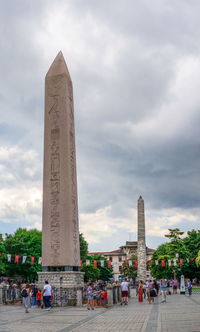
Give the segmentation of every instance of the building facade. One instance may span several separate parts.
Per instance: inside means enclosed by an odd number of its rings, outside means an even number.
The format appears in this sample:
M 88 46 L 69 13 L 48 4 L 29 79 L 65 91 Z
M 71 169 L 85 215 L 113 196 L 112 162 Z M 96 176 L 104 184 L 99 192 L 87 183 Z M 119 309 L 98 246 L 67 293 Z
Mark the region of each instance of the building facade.
M 122 246 L 117 250 L 104 252 L 91 252 L 87 254 L 90 256 L 97 254 L 100 255 L 104 257 L 108 260 L 112 262 L 113 272 L 113 276 L 115 280 L 119 280 L 120 278 L 120 266 L 122 266 L 123 262 L 129 260 L 134 257 L 137 257 L 137 241 L 126 241 L 126 244 Z M 154 250 L 147 247 L 146 248 L 146 253 L 147 261 L 150 261 Z M 147 275 L 150 276 L 150 271 L 147 271 Z

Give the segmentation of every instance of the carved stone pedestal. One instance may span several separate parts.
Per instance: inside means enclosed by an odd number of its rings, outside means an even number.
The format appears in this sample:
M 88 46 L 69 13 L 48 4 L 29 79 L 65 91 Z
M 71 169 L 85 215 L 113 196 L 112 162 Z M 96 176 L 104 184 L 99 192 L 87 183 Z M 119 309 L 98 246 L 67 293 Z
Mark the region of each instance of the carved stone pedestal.
M 65 271 L 61 272 L 38 272 L 38 287 L 43 289 L 46 279 L 52 287 L 53 293 L 53 298 L 52 302 L 54 306 L 67 306 L 71 305 L 76 306 L 82 306 L 82 297 L 84 278 L 84 273 L 76 271 Z

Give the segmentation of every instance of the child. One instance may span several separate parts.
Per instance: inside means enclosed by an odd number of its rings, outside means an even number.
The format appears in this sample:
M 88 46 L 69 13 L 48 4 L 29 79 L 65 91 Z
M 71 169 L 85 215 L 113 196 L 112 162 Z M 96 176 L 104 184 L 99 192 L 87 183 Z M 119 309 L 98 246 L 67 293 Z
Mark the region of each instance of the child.
M 41 307 L 42 293 L 40 289 L 39 288 L 36 294 L 36 299 L 38 308 Z
M 106 290 L 107 289 L 105 289 L 101 291 L 101 298 L 102 298 L 104 303 L 104 307 L 107 308 L 108 306 L 107 307 L 108 303 L 108 294 Z

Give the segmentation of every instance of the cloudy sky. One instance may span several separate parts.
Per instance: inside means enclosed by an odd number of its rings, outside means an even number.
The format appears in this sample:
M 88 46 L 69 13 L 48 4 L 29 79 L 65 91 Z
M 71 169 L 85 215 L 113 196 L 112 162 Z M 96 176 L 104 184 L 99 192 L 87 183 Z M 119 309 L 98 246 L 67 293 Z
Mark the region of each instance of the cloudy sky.
M 168 229 L 177 227 L 184 231 L 200 227 L 200 129 L 200 1 L 184 0 L 167 1 L 161 0 L 125 0 L 28 0 L 0 0 L 0 136 L 0 233 L 13 233 L 18 227 L 41 228 L 44 106 L 44 77 L 51 63 L 59 51 L 63 52 L 73 81 L 75 110 L 80 228 L 88 242 L 90 250 L 115 250 L 127 240 L 137 240 L 137 199 L 141 194 L 145 200 L 147 239 L 147 245 L 152 248 L 165 241 L 164 235 Z

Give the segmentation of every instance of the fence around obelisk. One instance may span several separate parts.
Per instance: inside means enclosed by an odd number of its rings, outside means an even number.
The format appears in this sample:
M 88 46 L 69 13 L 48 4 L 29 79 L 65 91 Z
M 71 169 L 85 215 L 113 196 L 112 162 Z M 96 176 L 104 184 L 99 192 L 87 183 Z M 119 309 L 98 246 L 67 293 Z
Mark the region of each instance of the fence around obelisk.
M 62 52 L 59 52 L 49 69 L 46 75 L 45 82 L 45 118 L 44 141 L 44 162 L 43 185 L 43 209 L 42 232 L 42 272 L 39 273 L 39 284 L 43 285 L 46 279 L 56 290 L 58 294 L 62 288 L 68 296 L 69 304 L 71 295 L 73 304 L 80 305 L 82 298 L 81 294 L 82 290 L 83 274 L 80 270 L 80 256 L 79 235 L 78 212 L 77 184 L 76 163 L 75 137 L 74 120 L 73 91 L 71 78 L 64 58 Z
M 137 254 L 138 266 L 137 275 L 137 279 L 139 280 L 146 281 L 146 250 L 145 231 L 145 218 L 144 201 L 142 197 L 140 196 L 138 200 L 138 204 L 137 208 L 138 214 L 138 235 Z

